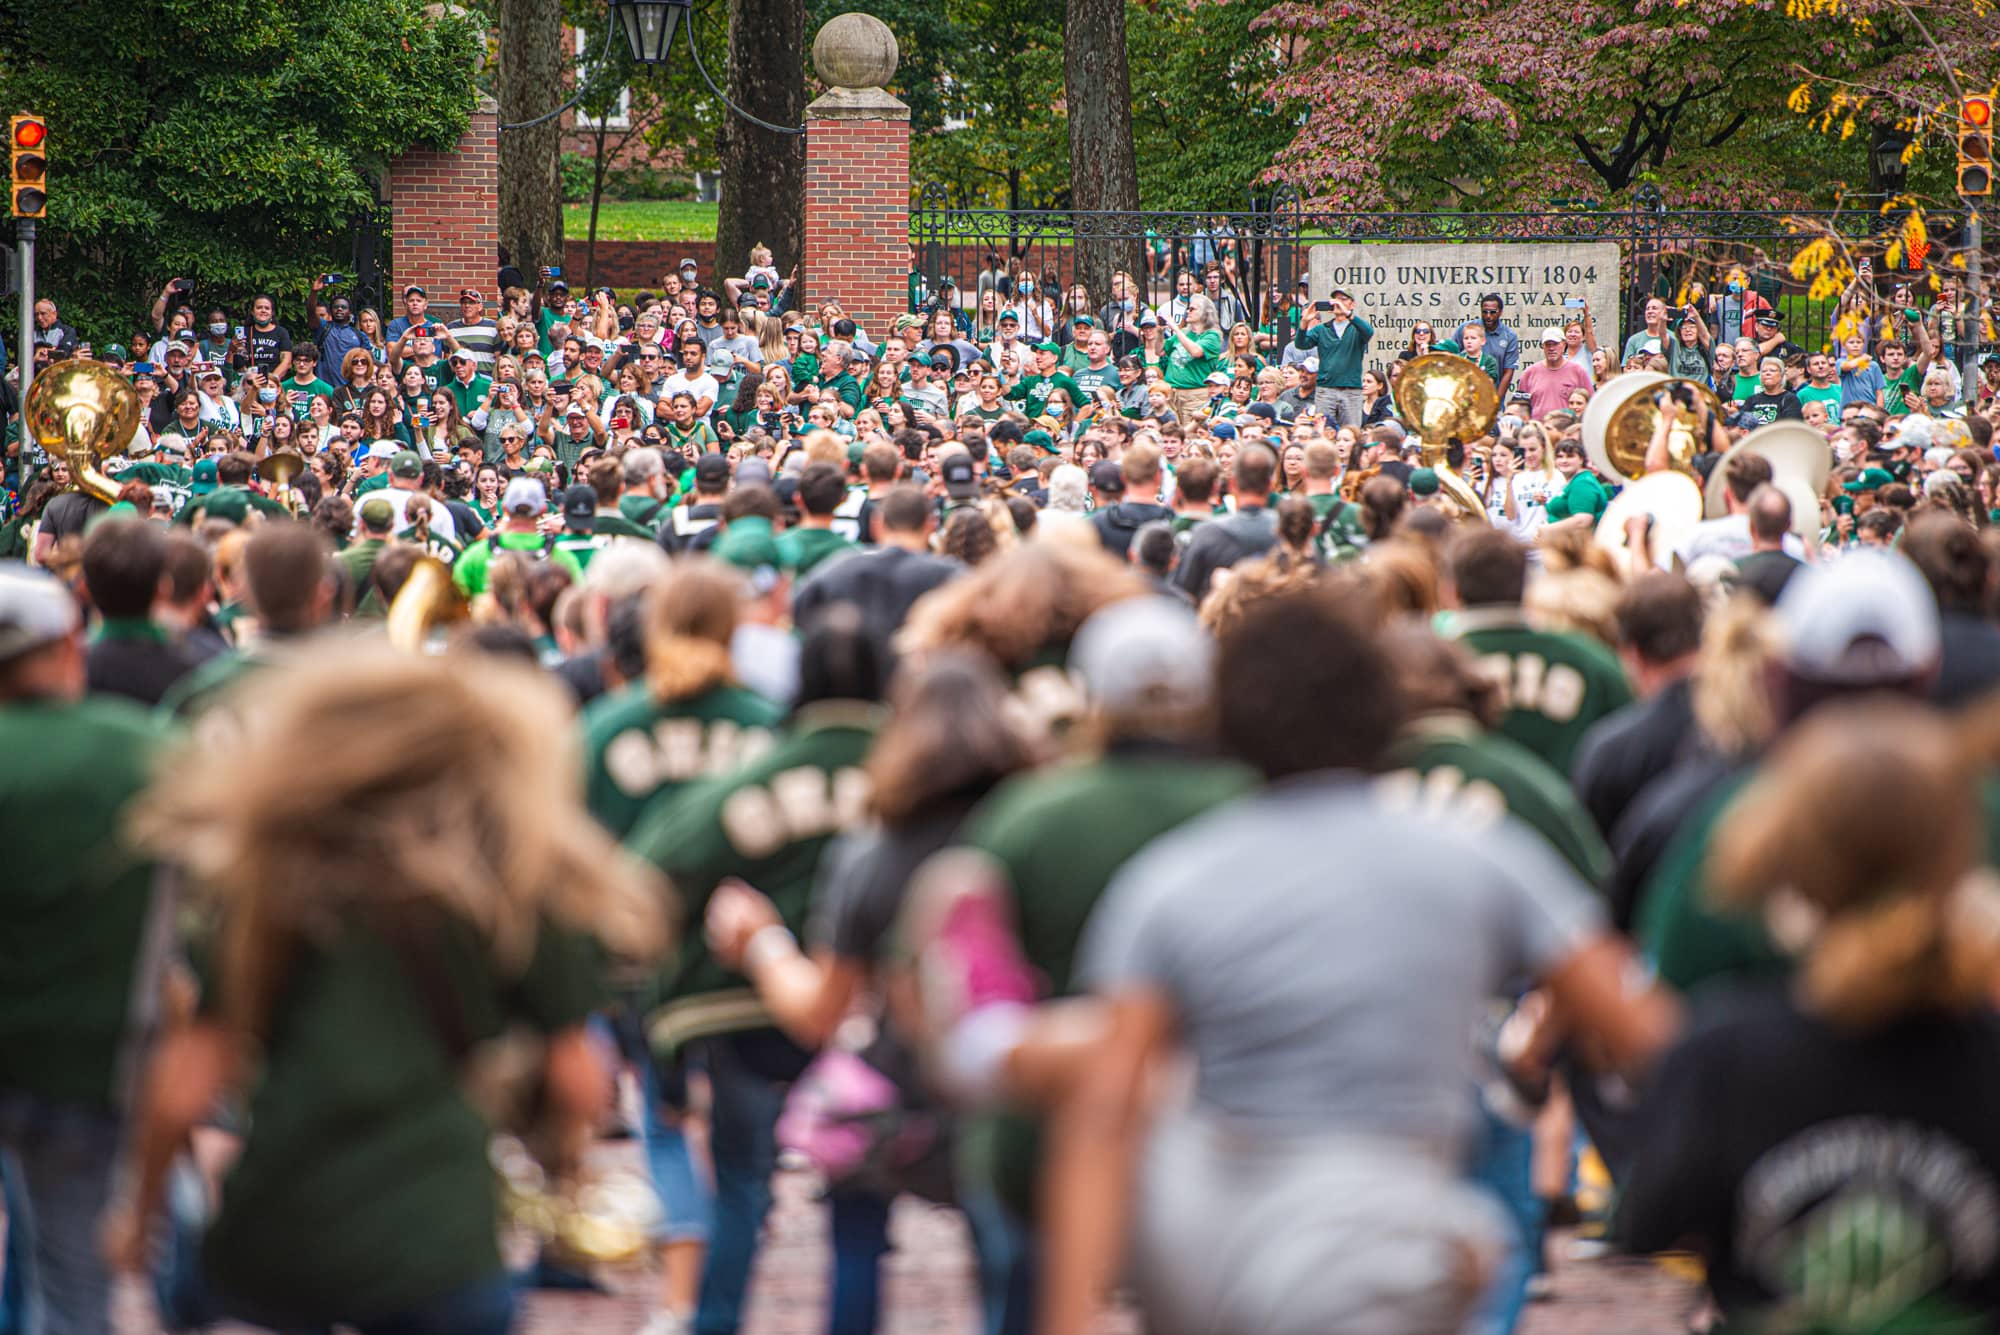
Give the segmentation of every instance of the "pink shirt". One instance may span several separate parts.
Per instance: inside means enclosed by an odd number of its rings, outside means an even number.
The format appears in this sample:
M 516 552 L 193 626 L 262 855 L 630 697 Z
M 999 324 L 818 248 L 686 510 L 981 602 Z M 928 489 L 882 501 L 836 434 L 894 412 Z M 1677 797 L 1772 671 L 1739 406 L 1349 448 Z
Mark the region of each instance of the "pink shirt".
M 1570 394 L 1578 388 L 1588 392 L 1593 388 L 1589 371 L 1568 359 L 1552 369 L 1544 359 L 1526 367 L 1515 383 L 1530 396 L 1530 416 L 1539 419 L 1565 408 Z

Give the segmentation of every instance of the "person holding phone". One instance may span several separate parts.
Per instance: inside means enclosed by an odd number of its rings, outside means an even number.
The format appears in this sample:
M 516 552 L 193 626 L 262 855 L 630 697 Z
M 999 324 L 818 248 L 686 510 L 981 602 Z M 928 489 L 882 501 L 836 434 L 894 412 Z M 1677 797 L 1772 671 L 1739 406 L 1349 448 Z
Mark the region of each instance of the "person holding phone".
M 1375 329 L 1371 322 L 1355 314 L 1355 297 L 1343 287 L 1336 286 L 1327 300 L 1316 302 L 1304 313 L 1299 343 L 1316 351 L 1318 357 L 1314 406 L 1329 427 L 1360 426 L 1364 415 L 1361 375 Z

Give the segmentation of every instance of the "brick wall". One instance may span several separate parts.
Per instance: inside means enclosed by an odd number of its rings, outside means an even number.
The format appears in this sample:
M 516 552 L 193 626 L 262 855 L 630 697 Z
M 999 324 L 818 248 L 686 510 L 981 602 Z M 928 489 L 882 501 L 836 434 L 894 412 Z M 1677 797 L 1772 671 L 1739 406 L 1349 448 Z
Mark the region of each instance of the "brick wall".
M 835 298 L 865 330 L 882 331 L 906 309 L 909 266 L 909 127 L 906 108 L 897 116 L 817 115 L 817 103 L 808 109 L 804 254 L 801 277 L 806 301 Z
M 391 165 L 388 182 L 392 219 L 392 281 L 385 292 L 385 304 L 401 309 L 392 294 L 413 283 L 423 285 L 442 312 L 454 311 L 457 291 L 468 286 L 481 290 L 491 304 L 498 298 L 494 288 L 498 267 L 497 200 L 497 108 L 490 99 L 483 99 L 457 144 L 446 150 L 417 150 L 402 155 Z

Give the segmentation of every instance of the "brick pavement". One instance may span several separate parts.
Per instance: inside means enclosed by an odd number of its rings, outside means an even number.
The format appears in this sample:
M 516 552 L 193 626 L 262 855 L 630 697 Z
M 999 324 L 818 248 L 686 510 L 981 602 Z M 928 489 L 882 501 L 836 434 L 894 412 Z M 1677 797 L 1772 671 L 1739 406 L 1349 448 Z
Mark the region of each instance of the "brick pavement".
M 893 1251 L 886 1261 L 884 1335 L 969 1335 L 977 1329 L 974 1308 L 975 1279 L 963 1224 L 955 1211 L 905 1199 L 892 1217 Z M 1558 1244 L 1555 1298 L 1531 1307 L 1520 1335 L 1681 1335 L 1693 1300 L 1691 1288 L 1648 1263 L 1612 1259 L 1568 1260 Z M 802 1173 L 779 1176 L 769 1242 L 760 1259 L 745 1331 L 750 1335 L 821 1335 L 827 1285 L 827 1227 L 825 1211 L 814 1202 L 814 1183 Z M 654 1273 L 640 1265 L 606 1277 L 615 1291 L 611 1296 L 546 1293 L 533 1294 L 516 1329 L 524 1335 L 633 1335 L 645 1321 L 654 1287 Z M 117 1326 L 122 1335 L 153 1335 L 157 1330 L 147 1298 L 133 1285 L 120 1298 Z M 1138 1335 L 1137 1322 L 1123 1315 L 1105 1321 L 1101 1335 Z

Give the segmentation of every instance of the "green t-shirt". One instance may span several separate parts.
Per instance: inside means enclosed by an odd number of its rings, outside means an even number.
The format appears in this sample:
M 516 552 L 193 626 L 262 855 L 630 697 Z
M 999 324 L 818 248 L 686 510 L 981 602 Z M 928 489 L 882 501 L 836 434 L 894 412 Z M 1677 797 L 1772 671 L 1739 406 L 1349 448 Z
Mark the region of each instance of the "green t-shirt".
M 1560 492 L 1549 498 L 1546 507 L 1547 518 L 1552 522 L 1580 515 L 1601 516 L 1608 505 L 1611 496 L 1597 476 L 1585 469 L 1575 474 Z
M 855 548 L 857 544 L 830 529 L 802 528 L 787 529 L 775 539 L 782 566 L 793 571 L 796 577 L 802 577 L 823 561 L 842 552 Z
M 1524 747 L 1499 734 L 1486 732 L 1469 715 L 1450 713 L 1421 716 L 1411 721 L 1393 748 L 1382 783 L 1404 792 L 1425 810 L 1447 818 L 1458 828 L 1484 829 L 1509 814 L 1535 831 L 1590 884 L 1602 887 L 1612 871 L 1611 853 L 1564 777 Z
M 712 428 L 704 421 L 697 420 L 689 427 L 684 429 L 671 422 L 663 423 L 663 429 L 669 451 L 682 452 L 691 443 L 696 445 L 700 453 L 715 452 L 719 451 L 719 441 Z
M 1119 747 L 1098 759 L 1031 772 L 1005 782 L 972 813 L 962 834 L 965 843 L 992 856 L 1004 871 L 1013 894 L 1022 949 L 1027 960 L 1045 977 L 1050 996 L 1074 993 L 1074 968 L 1081 937 L 1097 902 L 1118 869 L 1148 843 L 1192 818 L 1255 789 L 1256 775 L 1233 763 L 1192 757 L 1172 748 L 1138 744 Z M 974 1119 L 965 1127 L 961 1166 L 969 1181 L 988 1184 L 1023 1218 L 1033 1218 L 1040 1133 L 1034 1120 L 1006 1116 Z
M 1617 657 L 1603 644 L 1580 635 L 1533 629 L 1515 608 L 1476 608 L 1457 614 L 1449 630 L 1477 656 L 1481 670 L 1501 684 L 1506 711 L 1497 731 L 1523 746 L 1566 777 L 1577 743 L 1593 723 L 1633 700 L 1631 690 Z
M 1829 417 L 1835 421 L 1839 421 L 1842 393 L 1842 389 L 1837 380 L 1833 384 L 1823 387 L 1814 386 L 1809 382 L 1800 385 L 1795 393 L 1801 405 L 1816 400 L 1826 404 Z
M 1222 368 L 1219 361 L 1224 339 L 1219 331 L 1207 330 L 1198 335 L 1190 335 L 1203 353 L 1198 357 L 1189 354 L 1178 335 L 1170 335 L 1166 341 L 1167 355 L 1164 378 L 1168 387 L 1176 389 L 1194 389 L 1203 387 L 1209 374 Z
M 1733 391 L 1730 397 L 1735 401 L 1741 402 L 1761 392 L 1761 378 L 1756 374 L 1747 375 L 1739 373 L 1734 375 Z
M 1335 491 L 1306 497 L 1318 521 L 1321 551 L 1331 560 L 1347 560 L 1358 554 L 1367 541 L 1362 525 L 1360 507 L 1344 500 Z
M 335 393 L 335 388 L 315 375 L 311 380 L 301 382 L 294 376 L 279 383 L 278 389 L 289 405 L 294 417 L 302 421 L 306 419 L 311 399 L 317 395 L 332 397 Z
M 0 876 L 0 1089 L 102 1106 L 123 1101 L 124 1063 L 136 1055 L 134 987 L 158 987 L 143 959 L 154 909 L 154 868 L 134 850 L 121 833 L 128 806 L 147 784 L 156 754 L 171 732 L 164 723 L 123 698 L 94 696 L 75 701 L 23 700 L 0 708 L 0 845 L 5 845 Z
M 525 553 L 544 558 L 568 572 L 573 582 L 582 582 L 582 567 L 574 555 L 550 543 L 540 534 L 503 532 L 469 545 L 452 565 L 453 580 L 469 598 L 485 592 L 488 570 L 495 550 Z
M 375 932 L 351 925 L 324 945 L 303 951 L 290 961 L 258 1076 L 250 1090 L 245 1147 L 224 1181 L 218 1214 L 203 1243 L 205 1268 L 216 1289 L 270 1321 L 303 1326 L 335 1317 L 359 1320 L 385 1316 L 504 1272 L 497 1240 L 498 1188 L 487 1154 L 489 1127 L 463 1091 L 434 1007 L 411 982 L 406 955 Z M 458 1024 L 469 1039 L 498 1036 L 513 1021 L 548 1035 L 576 1026 L 607 999 L 600 948 L 588 936 L 543 922 L 523 972 L 508 977 L 471 926 L 442 918 L 421 950 L 451 991 Z
M 1885 377 L 1884 408 L 1891 415 L 1902 415 L 1917 409 L 1921 389 L 1922 377 L 1914 366 L 1907 365 L 1893 377 Z
M 1092 368 L 1086 362 L 1070 370 L 1070 376 L 1082 399 L 1077 400 L 1077 406 L 1083 406 L 1083 400 L 1094 399 L 1099 389 L 1107 387 L 1116 392 L 1122 387 L 1116 363 L 1109 361 L 1101 368 Z
M 1026 415 L 1032 419 L 1043 415 L 1049 400 L 1055 390 L 1060 389 L 1066 393 L 1073 408 L 1081 405 L 1084 397 L 1075 380 L 1065 372 L 1059 371 L 1050 376 L 1027 375 L 1004 392 L 1007 399 L 1023 403 Z
M 769 1026 L 770 1017 L 748 981 L 710 958 L 701 926 L 710 894 L 723 877 L 739 876 L 771 898 L 789 928 L 801 939 L 822 854 L 835 836 L 863 819 L 870 789 L 863 765 L 880 720 L 876 708 L 847 701 L 825 701 L 800 708 L 775 746 L 760 759 L 726 776 L 686 787 L 647 806 L 626 844 L 664 871 L 675 888 L 679 948 L 658 977 L 647 1029 L 654 1049 L 667 1052 L 694 1038 Z
M 1501 375 L 1501 369 L 1497 360 L 1494 356 L 1483 351 L 1477 357 L 1468 359 L 1473 360 L 1485 371 L 1497 386 Z M 1452 339 L 1441 339 L 1435 345 L 1435 350 L 1461 356 L 1466 356 L 1458 342 Z
M 582 714 L 587 805 L 600 822 L 621 839 L 630 833 L 649 803 L 697 780 L 727 773 L 761 756 L 772 745 L 773 731 L 783 720 L 783 709 L 760 695 L 735 685 L 720 685 L 690 699 L 660 704 L 646 683 L 639 682 L 593 701 Z

